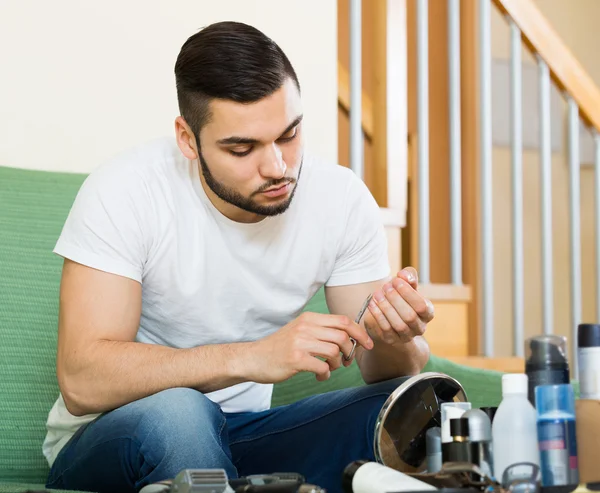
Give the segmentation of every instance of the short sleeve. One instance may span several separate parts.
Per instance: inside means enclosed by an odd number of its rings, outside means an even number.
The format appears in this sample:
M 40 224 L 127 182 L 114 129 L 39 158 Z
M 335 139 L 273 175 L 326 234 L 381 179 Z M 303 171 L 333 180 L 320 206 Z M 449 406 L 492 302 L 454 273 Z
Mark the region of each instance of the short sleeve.
M 382 221 L 379 207 L 372 195 L 362 180 L 353 175 L 348 191 L 345 214 L 345 225 L 341 237 L 334 267 L 326 286 L 335 286 L 355 284 L 379 280 L 389 276 L 390 271 L 386 235 Z
M 97 171 L 88 176 L 78 193 L 63 228 L 54 250 L 56 254 L 92 268 L 132 279 L 141 283 L 148 250 L 148 222 L 146 216 L 149 205 L 142 182 L 124 171 L 120 173 L 109 169 Z

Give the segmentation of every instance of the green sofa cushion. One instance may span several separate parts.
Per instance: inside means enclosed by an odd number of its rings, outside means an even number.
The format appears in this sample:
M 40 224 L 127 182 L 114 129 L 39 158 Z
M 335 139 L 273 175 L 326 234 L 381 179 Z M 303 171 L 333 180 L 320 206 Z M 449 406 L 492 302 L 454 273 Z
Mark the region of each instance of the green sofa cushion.
M 19 490 L 26 490 L 28 482 L 40 489 L 48 473 L 47 464 L 41 452 L 47 414 L 59 392 L 55 375 L 55 360 L 58 312 L 58 296 L 62 261 L 52 251 L 74 198 L 86 175 L 25 170 L 0 167 L 0 334 L 2 342 L 0 351 L 0 483 L 22 483 Z M 274 386 L 273 405 L 285 404 L 306 396 L 331 390 L 364 384 L 356 365 L 333 372 L 330 381 L 320 383 L 310 374 L 300 374 L 288 381 Z M 432 357 L 426 369 L 450 374 L 461 381 L 474 405 L 495 404 L 499 401 L 500 375 L 493 372 L 481 372 L 454 365 L 443 359 Z M 322 291 L 308 304 L 306 310 L 326 312 L 325 300 Z M 2 484 L 0 491 L 17 491 L 17 487 Z
M 45 423 L 48 411 L 56 398 L 58 390 L 54 371 L 57 329 L 58 293 L 62 261 L 51 253 L 74 197 L 84 178 L 83 175 L 26 171 L 0 167 L 0 327 L 2 343 L 0 347 L 0 449 L 0 477 L 3 481 L 44 482 L 47 474 L 47 464 L 41 452 L 41 444 L 45 435 Z

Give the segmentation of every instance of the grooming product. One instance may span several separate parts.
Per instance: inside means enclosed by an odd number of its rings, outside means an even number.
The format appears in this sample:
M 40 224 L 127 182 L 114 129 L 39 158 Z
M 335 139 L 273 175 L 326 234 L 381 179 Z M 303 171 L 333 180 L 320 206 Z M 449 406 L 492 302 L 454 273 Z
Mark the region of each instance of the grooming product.
M 578 357 L 580 388 L 580 399 L 589 399 L 600 400 L 600 325 L 594 324 L 580 324 L 578 327 Z
M 235 488 L 235 493 L 325 493 L 325 490 L 315 485 L 305 483 L 303 484 L 281 483 L 271 483 L 267 484 L 261 485 L 252 484 Z M 176 493 L 180 492 L 172 492 Z
M 494 476 L 497 481 L 501 481 L 506 468 L 517 463 L 532 463 L 539 466 L 539 455 L 537 439 L 537 418 L 536 411 L 528 399 L 528 379 L 526 374 L 504 374 L 502 378 L 502 391 L 503 397 L 496 413 L 492 424 Z
M 541 335 L 527 339 L 525 346 L 526 355 L 525 372 L 528 377 L 528 398 L 535 408 L 535 389 L 538 385 L 569 384 L 569 368 L 566 345 L 567 343 L 566 337 L 551 335 Z
M 270 474 L 260 474 L 244 476 L 242 477 L 229 480 L 229 486 L 237 493 L 255 491 L 264 491 L 255 489 L 249 490 L 248 486 L 257 487 L 269 486 L 271 490 L 273 489 L 272 485 L 276 484 L 285 488 L 286 491 L 290 490 L 295 491 L 301 486 L 306 483 L 304 476 L 297 473 L 274 473 Z
M 598 454 L 598 444 L 600 444 L 600 400 L 578 399 L 575 402 L 576 416 L 576 428 L 578 455 L 578 461 L 580 481 L 581 484 L 592 485 L 587 487 L 596 491 L 600 490 L 600 454 Z
M 224 469 L 184 469 L 172 480 L 166 480 L 147 485 L 141 489 L 139 493 L 325 493 L 325 490 L 315 485 L 305 483 L 304 477 L 297 473 L 278 473 L 247 476 L 229 480 Z
M 424 372 L 414 376 L 401 378 L 397 388 L 391 393 L 383 404 L 376 418 L 373 445 L 374 456 L 373 460 L 401 472 L 409 474 L 423 472 L 427 467 L 427 432 L 430 428 L 441 426 L 441 406 L 448 402 L 467 402 L 466 393 L 459 382 L 445 374 L 433 372 Z
M 469 422 L 467 418 L 462 417 L 450 419 L 450 433 L 452 438 L 452 442 L 444 443 L 442 445 L 442 457 L 443 463 L 450 462 L 467 462 L 472 463 L 471 456 L 471 452 L 469 438 Z
M 554 486 L 579 485 L 575 415 L 575 402 L 573 390 L 570 384 L 561 384 L 559 385 L 545 385 L 536 387 L 537 421 L 538 442 L 540 453 L 540 462 L 543 486 Z
M 355 324 L 359 324 L 363 316 L 366 311 L 371 300 L 373 295 L 372 294 L 367 297 L 357 315 L 355 319 Z M 353 357 L 357 346 L 357 342 L 354 338 L 350 337 L 350 341 L 352 342 L 353 346 L 348 356 L 344 356 L 345 361 L 350 361 Z
M 440 471 L 442 464 L 442 452 L 441 431 L 441 427 L 432 427 L 427 430 L 426 435 L 426 449 L 427 471 L 429 473 L 434 473 Z
M 193 492 L 204 493 L 234 493 L 234 490 L 229 486 L 227 472 L 223 469 L 184 469 L 178 473 L 174 479 L 161 481 L 160 482 L 147 485 L 140 490 L 140 493 L 170 493 L 174 492 L 183 493 Z
M 448 443 L 452 441 L 450 430 L 450 419 L 459 418 L 472 407 L 470 402 L 447 402 L 441 404 L 441 433 L 442 443 Z
M 491 423 L 493 424 L 494 418 L 498 408 L 496 407 L 480 407 L 482 408 L 478 408 L 485 413 L 489 418 Z
M 345 469 L 343 473 L 342 484 L 344 493 L 377 493 L 437 490 L 436 487 L 388 467 L 375 462 L 361 461 L 352 461 Z
M 467 419 L 469 424 L 469 429 L 470 445 L 472 462 L 483 470 L 487 476 L 493 477 L 493 471 L 492 436 L 492 428 L 491 421 L 487 414 L 480 409 L 472 409 L 464 414 L 463 418 Z

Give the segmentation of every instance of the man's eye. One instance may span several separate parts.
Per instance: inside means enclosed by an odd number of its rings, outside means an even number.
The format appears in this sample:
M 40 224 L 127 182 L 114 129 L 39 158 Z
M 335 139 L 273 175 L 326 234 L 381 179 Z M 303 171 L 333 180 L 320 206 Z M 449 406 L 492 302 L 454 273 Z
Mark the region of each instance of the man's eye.
M 296 137 L 297 133 L 297 128 L 294 128 L 294 129 L 280 137 L 277 142 L 284 142 L 282 143 L 288 142 L 292 140 Z
M 230 154 L 231 154 L 238 157 L 243 157 L 248 155 L 254 149 L 251 147 L 244 151 L 236 151 L 231 149 L 229 150 Z

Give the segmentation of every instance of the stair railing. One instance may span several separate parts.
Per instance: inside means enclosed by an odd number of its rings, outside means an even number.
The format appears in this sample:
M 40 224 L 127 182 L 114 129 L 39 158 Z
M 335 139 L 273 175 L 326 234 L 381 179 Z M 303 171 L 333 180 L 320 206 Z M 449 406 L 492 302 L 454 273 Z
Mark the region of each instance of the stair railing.
M 513 354 L 522 358 L 524 350 L 524 310 L 523 171 L 521 50 L 523 44 L 537 57 L 539 87 L 542 245 L 541 251 L 543 331 L 548 334 L 554 333 L 553 301 L 552 194 L 550 120 L 550 85 L 553 81 L 563 93 L 568 105 L 568 137 L 570 242 L 571 328 L 572 365 L 577 376 L 576 333 L 578 324 L 582 322 L 580 200 L 580 164 L 579 131 L 580 118 L 593 131 L 595 143 L 596 229 L 596 284 L 598 289 L 597 310 L 600 310 L 600 104 L 600 92 L 591 79 L 552 28 L 532 0 L 468 0 L 478 2 L 479 45 L 480 129 L 481 265 L 481 325 L 484 355 L 494 357 L 494 274 L 493 270 L 494 230 L 492 211 L 492 130 L 491 9 L 493 4 L 506 17 L 510 28 L 510 121 L 512 188 Z M 451 263 L 452 283 L 461 284 L 462 259 L 461 234 L 460 145 L 460 40 L 459 11 L 462 1 L 448 0 L 448 44 L 450 109 Z M 428 106 L 428 67 L 427 26 L 428 0 L 417 0 L 417 83 L 418 99 L 417 110 L 419 140 L 418 153 L 418 167 L 419 267 L 421 275 L 427 283 L 429 272 L 429 259 Z

